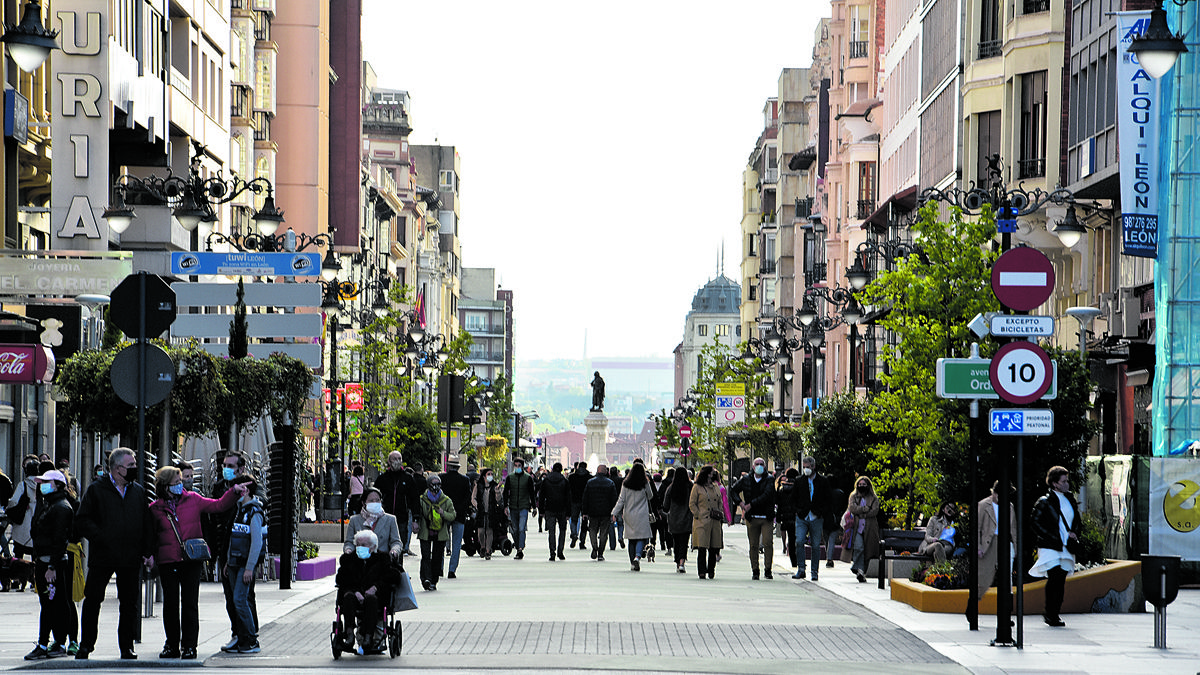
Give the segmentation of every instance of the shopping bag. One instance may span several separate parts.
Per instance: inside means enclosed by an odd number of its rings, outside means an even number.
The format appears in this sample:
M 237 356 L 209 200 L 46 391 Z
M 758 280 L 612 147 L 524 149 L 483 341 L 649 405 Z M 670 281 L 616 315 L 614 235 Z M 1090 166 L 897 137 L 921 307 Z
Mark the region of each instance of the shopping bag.
M 393 607 L 394 611 L 406 611 L 418 609 L 414 591 L 408 574 L 402 571 L 399 584 L 393 594 Z
M 86 578 L 83 549 L 80 543 L 70 542 L 67 546 L 67 550 L 72 556 L 74 562 L 73 566 L 72 583 L 72 602 L 78 602 L 83 601 Z

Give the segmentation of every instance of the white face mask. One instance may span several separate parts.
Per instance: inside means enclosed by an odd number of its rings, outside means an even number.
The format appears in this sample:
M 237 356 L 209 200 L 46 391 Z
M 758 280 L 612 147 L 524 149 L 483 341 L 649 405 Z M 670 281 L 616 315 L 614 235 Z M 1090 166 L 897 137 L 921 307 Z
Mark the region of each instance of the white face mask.
M 365 509 L 369 514 L 376 515 L 380 515 L 385 511 L 381 502 L 370 502 L 365 505 Z
M 493 477 L 492 475 L 488 475 L 486 478 L 486 482 L 489 483 L 493 482 Z
M 804 467 L 802 470 L 803 475 L 807 477 L 807 476 L 811 476 L 813 473 L 813 469 L 809 467 Z

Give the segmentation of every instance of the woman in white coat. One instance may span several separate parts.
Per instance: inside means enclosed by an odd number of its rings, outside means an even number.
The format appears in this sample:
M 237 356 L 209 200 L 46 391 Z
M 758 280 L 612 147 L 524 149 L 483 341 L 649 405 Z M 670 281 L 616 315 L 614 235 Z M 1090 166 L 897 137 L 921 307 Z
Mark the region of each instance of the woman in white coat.
M 650 505 L 653 494 L 653 488 L 647 478 L 644 465 L 635 462 L 623 482 L 618 500 L 612 511 L 612 519 L 615 524 L 619 514 L 624 522 L 624 533 L 629 545 L 627 549 L 633 571 L 640 571 L 640 558 L 644 547 L 653 535 L 650 520 Z

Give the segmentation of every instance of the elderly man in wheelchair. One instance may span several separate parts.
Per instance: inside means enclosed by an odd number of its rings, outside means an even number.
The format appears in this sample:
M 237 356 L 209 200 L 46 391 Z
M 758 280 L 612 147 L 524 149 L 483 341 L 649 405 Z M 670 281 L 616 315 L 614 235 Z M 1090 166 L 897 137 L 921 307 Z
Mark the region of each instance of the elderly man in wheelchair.
M 378 536 L 372 530 L 362 530 L 354 534 L 355 551 L 341 556 L 336 578 L 338 589 L 338 605 L 342 621 L 340 638 L 344 652 L 354 649 L 356 620 L 362 636 L 372 636 L 383 618 L 383 607 L 390 605 L 393 590 L 400 581 L 400 571 L 394 564 L 388 553 L 378 550 Z M 365 650 L 378 649 L 376 644 L 359 644 Z

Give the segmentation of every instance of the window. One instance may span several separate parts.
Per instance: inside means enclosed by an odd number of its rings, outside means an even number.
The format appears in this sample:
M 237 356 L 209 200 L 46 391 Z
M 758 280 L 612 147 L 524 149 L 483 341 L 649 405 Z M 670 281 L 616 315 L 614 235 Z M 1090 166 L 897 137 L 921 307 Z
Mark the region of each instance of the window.
M 697 324 L 697 335 L 703 337 L 708 336 L 708 326 L 705 324 Z
M 729 335 L 729 325 L 725 324 L 718 324 L 714 326 L 716 336 L 724 337 Z
M 747 300 L 752 302 L 757 300 L 757 286 L 752 279 L 748 279 L 746 285 L 748 291 L 748 295 Z
M 981 0 L 979 50 L 978 58 L 982 59 L 1000 56 L 1002 52 L 1002 42 L 999 29 L 1000 23 L 999 0 Z
M 444 170 L 440 172 L 439 179 L 439 183 L 440 191 L 451 192 L 455 192 L 457 184 L 455 172 L 451 170 Z
M 869 217 L 875 212 L 876 194 L 876 162 L 859 162 L 858 206 L 857 217 L 861 220 Z
M 849 54 L 850 58 L 866 58 L 868 50 L 869 30 L 869 7 L 864 5 L 854 5 L 850 8 L 850 19 L 849 23 L 850 35 Z
M 464 328 L 470 332 L 485 332 L 487 328 L 487 315 L 481 312 L 466 312 L 464 319 Z
M 1046 109 L 1047 83 L 1047 71 L 1040 71 L 1021 75 L 1021 108 L 1019 178 L 1045 177 L 1046 137 L 1047 114 Z
M 1001 130 L 1000 126 L 1001 116 L 1001 111 L 990 111 L 977 115 L 977 135 L 978 149 L 976 182 L 981 185 L 988 181 L 988 157 L 999 154 L 1001 150 Z
M 748 241 L 747 256 L 752 257 L 757 256 L 757 234 L 749 234 L 748 237 Z

